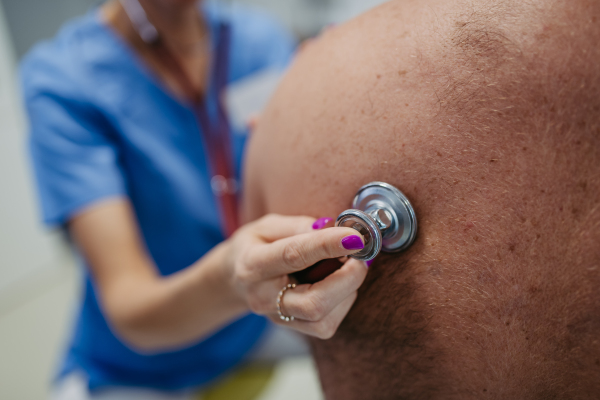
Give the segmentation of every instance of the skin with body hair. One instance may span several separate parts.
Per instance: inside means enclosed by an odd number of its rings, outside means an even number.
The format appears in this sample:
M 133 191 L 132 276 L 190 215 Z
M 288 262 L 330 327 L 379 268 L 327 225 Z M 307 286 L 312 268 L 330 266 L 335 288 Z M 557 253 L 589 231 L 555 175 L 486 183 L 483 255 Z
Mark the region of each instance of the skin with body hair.
M 402 254 L 381 254 L 372 265 L 354 306 L 332 339 L 312 343 L 327 399 L 581 399 L 600 398 L 600 147 L 600 48 L 600 3 L 593 1 L 427 1 L 392 1 L 340 27 L 328 31 L 302 51 L 259 123 L 247 155 L 245 212 L 249 220 L 268 212 L 334 217 L 349 207 L 359 187 L 374 180 L 389 182 L 404 192 L 413 204 L 420 224 L 416 243 Z

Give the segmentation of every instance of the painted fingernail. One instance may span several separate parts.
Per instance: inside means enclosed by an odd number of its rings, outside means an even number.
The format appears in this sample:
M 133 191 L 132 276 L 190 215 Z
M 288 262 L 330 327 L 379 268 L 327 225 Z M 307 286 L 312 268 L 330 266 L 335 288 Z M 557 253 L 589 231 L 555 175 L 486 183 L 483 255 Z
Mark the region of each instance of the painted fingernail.
M 353 236 L 348 236 L 342 239 L 342 246 L 347 250 L 356 250 L 363 249 L 364 245 L 360 237 L 356 235 L 351 235 Z
M 374 261 L 375 260 L 368 260 L 370 261 L 366 261 L 365 263 L 368 268 L 371 266 Z
M 332 218 L 324 217 L 325 218 L 320 218 L 313 223 L 312 227 L 314 230 L 318 230 L 323 228 L 330 222 L 334 220 Z

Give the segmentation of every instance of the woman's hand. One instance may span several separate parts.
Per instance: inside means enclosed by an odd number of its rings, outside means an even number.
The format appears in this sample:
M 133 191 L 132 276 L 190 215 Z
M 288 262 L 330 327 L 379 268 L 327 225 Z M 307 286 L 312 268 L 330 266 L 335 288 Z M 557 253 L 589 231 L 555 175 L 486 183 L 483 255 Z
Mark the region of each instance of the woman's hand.
M 284 323 L 278 319 L 276 303 L 278 293 L 289 281 L 288 274 L 305 268 L 322 259 L 344 256 L 357 251 L 344 249 L 342 239 L 357 235 L 356 231 L 346 228 L 335 228 L 312 231 L 314 219 L 306 217 L 287 217 L 271 215 L 243 227 L 230 239 L 216 247 L 192 265 L 168 276 L 162 276 L 145 250 L 132 207 L 127 200 L 118 198 L 100 202 L 83 211 L 69 222 L 69 231 L 86 258 L 95 281 L 101 307 L 111 327 L 122 340 L 140 352 L 151 353 L 180 349 L 210 335 L 250 310 L 271 317 L 276 323 Z M 323 338 L 331 337 L 356 298 L 356 291 L 366 276 L 366 265 L 351 259 L 339 270 L 322 281 L 312 285 L 301 285 L 286 292 L 283 301 L 283 312 L 298 319 L 285 324 L 307 334 Z M 361 238 L 355 237 L 356 244 L 362 244 Z
M 364 245 L 358 232 L 349 228 L 314 229 L 315 218 L 306 217 L 294 217 L 275 215 L 268 215 L 241 228 L 227 243 L 228 250 L 226 264 L 231 277 L 231 284 L 234 291 L 252 312 L 269 317 L 273 321 L 309 335 L 324 339 L 331 338 L 355 301 L 358 289 L 366 277 L 368 267 L 362 262 L 349 258 L 341 268 L 323 280 L 314 284 L 303 284 L 285 292 L 282 301 L 282 312 L 288 316 L 293 316 L 295 320 L 287 322 L 282 321 L 277 312 L 277 299 L 279 291 L 290 282 L 289 274 L 302 270 L 323 259 L 344 257 L 360 250 Z

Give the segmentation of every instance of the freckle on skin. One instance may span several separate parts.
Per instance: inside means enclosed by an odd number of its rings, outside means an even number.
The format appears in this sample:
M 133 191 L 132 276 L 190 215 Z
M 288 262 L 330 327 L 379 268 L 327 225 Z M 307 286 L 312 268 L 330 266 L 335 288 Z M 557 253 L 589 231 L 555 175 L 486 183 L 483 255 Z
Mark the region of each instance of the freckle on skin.
M 537 292 L 538 290 L 539 289 L 535 286 L 531 286 L 529 289 L 529 293 L 533 294 Z

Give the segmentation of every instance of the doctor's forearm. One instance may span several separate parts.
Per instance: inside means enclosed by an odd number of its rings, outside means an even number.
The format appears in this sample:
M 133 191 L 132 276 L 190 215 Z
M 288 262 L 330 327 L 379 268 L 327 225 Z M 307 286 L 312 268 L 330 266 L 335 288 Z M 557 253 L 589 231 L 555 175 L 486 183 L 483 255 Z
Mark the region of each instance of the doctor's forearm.
M 117 198 L 98 203 L 83 211 L 69 222 L 68 228 L 87 261 L 94 279 L 103 313 L 113 330 L 132 347 L 145 352 L 152 352 L 183 347 L 199 340 L 246 312 L 244 303 L 234 294 L 228 274 L 228 269 L 224 266 L 228 253 L 227 245 L 222 243 L 193 265 L 167 277 L 161 276 L 143 246 L 134 213 L 127 199 Z
M 180 348 L 203 339 L 228 323 L 248 312 L 246 305 L 234 294 L 222 267 L 222 260 L 227 250 L 223 244 L 216 248 L 192 266 L 168 277 L 157 277 L 142 284 L 132 281 L 128 284 L 123 284 L 119 291 L 112 294 L 111 299 L 107 299 L 107 303 L 113 303 L 108 314 L 119 336 L 135 349 L 142 352 L 155 352 Z

